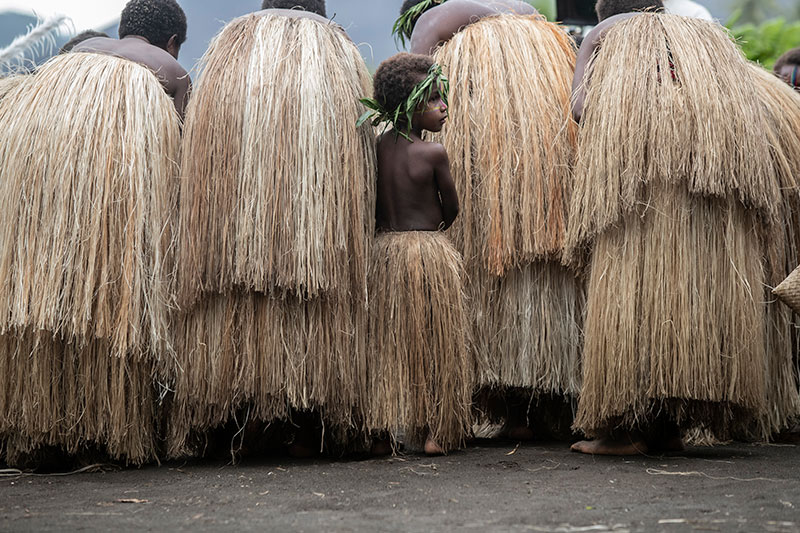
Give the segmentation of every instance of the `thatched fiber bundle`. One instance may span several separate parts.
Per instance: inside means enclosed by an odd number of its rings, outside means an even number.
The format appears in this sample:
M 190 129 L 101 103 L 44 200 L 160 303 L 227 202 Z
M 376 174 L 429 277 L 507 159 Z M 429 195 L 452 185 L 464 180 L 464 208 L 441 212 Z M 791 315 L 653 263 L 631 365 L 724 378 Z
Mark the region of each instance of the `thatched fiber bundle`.
M 359 425 L 364 395 L 364 363 L 366 335 L 366 277 L 368 248 L 374 229 L 375 138 L 370 126 L 355 128 L 363 107 L 357 100 L 370 94 L 370 77 L 358 50 L 338 26 L 312 20 L 269 15 L 250 15 L 232 21 L 217 36 L 203 59 L 204 69 L 187 112 L 180 220 L 180 299 L 185 307 L 176 322 L 175 343 L 181 370 L 170 409 L 169 456 L 191 455 L 193 438 L 246 412 L 250 418 L 266 422 L 291 416 L 293 411 L 317 410 L 328 428 Z
M 648 424 L 659 412 L 685 427 L 702 426 L 723 437 L 745 421 L 767 420 L 767 386 L 772 362 L 765 352 L 781 339 L 772 335 L 764 297 L 765 269 L 763 259 L 774 240 L 782 205 L 769 142 L 771 132 L 751 69 L 724 31 L 711 23 L 667 15 L 641 14 L 620 23 L 608 33 L 589 69 L 590 77 L 579 150 L 567 248 L 568 254 L 577 258 L 584 245 L 591 249 L 583 363 L 583 385 L 575 427 L 596 436 L 616 425 L 630 428 Z
M 629 427 L 648 420 L 651 414 L 665 408 L 678 422 L 684 422 L 698 405 L 710 413 L 712 404 L 740 408 L 760 418 L 765 408 L 765 325 L 764 321 L 762 247 L 753 233 L 758 213 L 743 207 L 736 198 L 720 199 L 695 197 L 682 185 L 652 186 L 650 202 L 628 216 L 620 225 L 603 233 L 596 240 L 589 279 L 584 352 L 584 380 L 575 425 L 589 435 L 598 434 L 611 420 Z M 700 419 L 701 423 L 716 424 L 715 431 L 733 422 L 717 413 L 714 417 Z
M 783 299 L 780 284 L 791 273 L 800 260 L 800 189 L 797 177 L 800 166 L 800 95 L 776 76 L 757 65 L 751 63 L 750 67 L 758 87 L 758 95 L 764 107 L 764 113 L 771 127 L 769 141 L 776 170 L 775 174 L 781 194 L 781 202 L 778 206 L 779 223 L 768 234 L 766 262 L 768 346 L 767 353 L 769 358 L 767 372 L 768 416 L 755 431 L 760 436 L 768 436 L 785 428 L 800 412 L 800 401 L 793 356 L 798 350 L 797 319 L 789 309 L 769 294 L 770 287 L 777 287 L 774 292 Z
M 368 239 L 373 227 L 374 135 L 368 125 L 356 129 L 355 122 L 364 109 L 357 100 L 371 93 L 370 75 L 357 49 L 338 26 L 309 19 L 265 15 L 250 15 L 234 20 L 216 37 L 203 59 L 203 71 L 187 113 L 183 167 L 180 262 L 181 267 L 180 300 L 185 306 L 195 302 L 202 292 L 221 293 L 238 288 L 268 293 L 276 288 L 311 298 L 323 293 L 346 295 L 352 291 L 364 292 Z
M 378 234 L 374 244 L 369 275 L 370 296 L 368 379 L 370 406 L 367 412 L 367 424 L 370 430 L 403 431 L 411 445 L 421 445 L 429 434 L 446 452 L 462 445 L 469 429 L 473 363 L 468 350 L 468 321 L 462 287 L 463 267 L 461 257 L 444 234 L 437 232 L 397 232 Z
M 462 208 L 460 218 L 450 231 L 456 248 L 463 254 L 468 277 L 465 283 L 473 326 L 479 385 L 532 388 L 537 392 L 573 394 L 579 383 L 580 325 L 582 289 L 573 274 L 560 265 L 571 187 L 570 167 L 576 150 L 577 129 L 570 117 L 570 92 L 575 60 L 573 43 L 561 28 L 538 17 L 504 15 L 480 20 L 461 31 L 436 52 L 436 61 L 443 65 L 451 83 L 450 118 L 439 138 L 447 149 Z
M 151 71 L 130 61 L 105 55 L 76 53 L 56 57 L 47 63 L 18 90 L 11 91 L 0 103 L 0 237 L 0 333 L 13 335 L 15 330 L 46 331 L 76 347 L 77 352 L 97 339 L 108 345 L 108 357 L 161 358 L 170 298 L 169 280 L 171 264 L 166 257 L 172 235 L 170 224 L 177 195 L 177 163 L 180 135 L 179 120 L 169 99 Z
M 573 260 L 591 239 L 617 223 L 649 199 L 649 186 L 660 183 L 685 183 L 693 194 L 716 197 L 734 195 L 747 207 L 759 209 L 767 220 L 776 221 L 779 194 L 769 156 L 770 149 L 766 136 L 767 126 L 751 72 L 739 49 L 720 25 L 673 15 L 645 13 L 620 22 L 608 32 L 599 51 L 589 65 L 586 104 L 580 136 L 580 150 L 575 172 L 576 178 L 566 249 Z M 712 65 L 726 65 L 726 69 L 717 69 Z
M 321 297 L 306 301 L 287 294 L 264 295 L 244 291 L 206 297 L 176 321 L 175 346 L 181 368 L 170 407 L 168 446 L 168 457 L 178 457 L 197 453 L 192 447 L 192 437 L 234 419 L 240 410 L 246 410 L 251 420 L 270 421 L 289 418 L 291 410 L 319 410 L 327 424 L 344 428 L 357 424 L 365 394 L 365 351 L 366 309 L 361 302 Z
M 101 450 L 113 459 L 137 465 L 156 459 L 155 418 L 156 401 L 151 362 L 110 356 L 110 342 L 97 340 L 81 348 L 53 338 L 48 333 L 14 332 L 0 336 L 0 443 L 5 440 L 4 447 L 0 444 L 0 457 L 10 464 L 16 464 L 44 447 L 57 447 L 72 455 L 90 447 Z
M 28 79 L 25 75 L 13 75 L 12 76 L 0 77 L 0 101 L 12 90 Z
M 516 387 L 532 389 L 537 393 L 576 396 L 580 389 L 580 355 L 582 347 L 582 315 L 584 307 L 584 288 L 573 273 L 554 261 L 534 261 L 529 265 L 509 271 L 501 278 L 490 275 L 480 266 L 471 270 L 468 285 L 470 290 L 469 309 L 474 329 L 475 352 L 477 357 L 477 382 L 480 386 L 499 387 Z
M 436 52 L 435 60 L 443 66 L 451 83 L 449 119 L 440 137 L 450 156 L 451 168 L 462 203 L 461 217 L 451 231 L 454 243 L 464 256 L 467 265 L 477 262 L 494 275 L 501 276 L 510 269 L 521 267 L 537 259 L 560 259 L 569 202 L 569 168 L 574 154 L 577 131 L 569 116 L 570 89 L 575 60 L 574 44 L 561 28 L 538 17 L 503 15 L 484 19 L 459 32 Z

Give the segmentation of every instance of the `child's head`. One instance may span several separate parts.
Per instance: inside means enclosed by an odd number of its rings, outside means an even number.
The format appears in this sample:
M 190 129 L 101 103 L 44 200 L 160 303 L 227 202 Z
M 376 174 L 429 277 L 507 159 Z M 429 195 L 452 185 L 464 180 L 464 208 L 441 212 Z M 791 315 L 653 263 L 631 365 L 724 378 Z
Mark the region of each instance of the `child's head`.
M 299 9 L 322 16 L 327 18 L 325 0 L 263 0 L 262 5 L 262 9 Z
M 64 44 L 59 51 L 59 55 L 70 52 L 76 46 L 86 40 L 97 37 L 104 37 L 108 39 L 109 35 L 103 32 L 92 30 L 86 30 L 76 35 Z
M 618 14 L 628 13 L 650 9 L 663 9 L 663 4 L 661 0 L 597 0 L 595 7 L 599 20 L 601 21 Z
M 374 76 L 374 90 L 375 100 L 391 117 L 400 108 L 400 124 L 395 124 L 395 127 L 408 128 L 414 126 L 431 131 L 440 131 L 447 116 L 446 94 L 441 85 L 442 77 L 435 73 L 436 66 L 429 56 L 402 52 L 395 55 L 381 63 Z M 420 99 L 414 102 L 416 106 L 413 112 L 412 125 L 407 124 L 407 120 L 402 112 L 410 97 L 424 83 L 428 88 L 420 94 Z
M 796 88 L 800 88 L 800 47 L 789 50 L 781 55 L 773 67 L 774 72 L 786 82 Z
M 119 25 L 119 37 L 123 38 L 130 35 L 143 37 L 147 39 L 150 44 L 165 50 L 177 58 L 180 47 L 186 40 L 187 26 L 185 13 L 175 0 L 129 0 L 122 12 Z

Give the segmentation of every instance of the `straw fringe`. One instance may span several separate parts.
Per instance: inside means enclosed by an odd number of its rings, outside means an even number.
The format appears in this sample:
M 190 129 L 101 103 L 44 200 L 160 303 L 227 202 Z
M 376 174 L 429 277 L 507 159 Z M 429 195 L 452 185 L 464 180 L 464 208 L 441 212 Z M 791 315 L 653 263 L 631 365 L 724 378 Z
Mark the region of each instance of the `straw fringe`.
M 733 199 L 705 199 L 692 196 L 683 185 L 652 187 L 650 201 L 626 217 L 621 226 L 602 233 L 596 241 L 589 280 L 584 355 L 584 381 L 575 426 L 590 436 L 600 434 L 612 423 L 630 427 L 646 422 L 657 410 L 666 409 L 678 422 L 718 424 L 717 430 L 731 421 L 731 410 L 743 410 L 756 419 L 765 413 L 765 325 L 764 321 L 762 251 L 756 230 L 758 216 Z M 705 413 L 704 420 L 684 420 L 699 412 Z
M 291 410 L 319 410 L 328 424 L 347 428 L 357 423 L 365 393 L 366 309 L 361 302 L 322 297 L 306 301 L 285 294 L 263 295 L 238 291 L 230 294 L 207 297 L 177 321 L 175 345 L 181 369 L 170 408 L 168 456 L 172 458 L 194 453 L 191 447 L 191 437 L 220 425 L 235 416 L 238 410 L 248 407 L 251 419 L 266 421 L 289 418 Z
M 435 60 L 443 66 L 451 82 L 450 117 L 440 137 L 450 156 L 452 173 L 462 200 L 462 215 L 451 231 L 454 244 L 462 253 L 468 265 L 478 262 L 492 274 L 502 276 L 510 269 L 519 268 L 536 259 L 560 259 L 565 231 L 569 197 L 569 169 L 574 152 L 577 135 L 575 124 L 569 118 L 570 89 L 575 60 L 574 44 L 562 29 L 537 17 L 503 15 L 484 19 L 459 32 L 436 52 Z
M 374 228 L 375 138 L 370 126 L 354 126 L 363 110 L 357 100 L 370 92 L 370 77 L 358 50 L 338 27 L 306 19 L 251 15 L 234 20 L 217 36 L 203 59 L 204 69 L 187 112 L 180 218 L 181 225 L 179 298 L 185 311 L 176 321 L 175 342 L 181 368 L 169 414 L 168 456 L 194 454 L 193 437 L 234 418 L 239 410 L 247 409 L 251 418 L 266 421 L 288 418 L 293 410 L 318 410 L 328 427 L 351 428 L 360 425 L 365 395 L 366 291 L 367 252 Z
M 450 156 L 452 173 L 461 199 L 461 216 L 450 231 L 456 248 L 462 252 L 469 276 L 465 283 L 475 337 L 478 382 L 482 385 L 532 388 L 538 392 L 575 393 L 579 385 L 580 320 L 582 289 L 575 277 L 559 266 L 566 227 L 571 185 L 570 168 L 576 148 L 577 130 L 570 116 L 570 90 L 576 54 L 572 42 L 561 28 L 536 17 L 505 15 L 484 19 L 463 29 L 435 53 L 451 81 L 450 118 L 440 137 Z
M 26 75 L 13 75 L 6 77 L 0 77 L 0 101 L 10 92 L 14 89 L 21 85 L 21 83 L 29 79 Z
M 177 162 L 180 134 L 178 116 L 155 76 L 148 69 L 126 60 L 97 54 L 73 53 L 52 59 L 18 90 L 10 91 L 0 103 L 0 250 L 0 333 L 13 334 L 13 329 L 45 330 L 81 348 L 96 340 L 108 341 L 110 356 L 160 359 L 167 348 L 162 344 L 167 335 L 171 261 L 166 258 L 172 237 L 170 218 L 177 195 Z
M 477 356 L 477 382 L 479 386 L 496 387 L 517 387 L 531 389 L 536 393 L 575 396 L 580 392 L 580 357 L 582 346 L 582 318 L 585 296 L 584 287 L 572 272 L 557 263 L 548 261 L 536 261 L 518 270 L 511 270 L 502 278 L 489 275 L 483 268 L 473 268 L 466 285 L 474 334 L 475 352 Z
M 56 446 L 73 455 L 91 445 L 97 446 L 113 459 L 132 464 L 141 464 L 156 459 L 155 422 L 155 390 L 152 384 L 152 363 L 108 356 L 111 348 L 108 342 L 94 341 L 83 349 L 53 338 L 46 333 L 16 332 L 0 337 L 0 440 L 5 440 L 6 453 L 4 460 L 9 464 L 16 464 L 43 446 Z
M 645 13 L 621 22 L 608 32 L 599 51 L 590 64 L 587 100 L 579 142 L 581 147 L 575 171 L 576 177 L 566 249 L 568 259 L 578 262 L 593 238 L 620 222 L 647 198 L 650 186 L 660 183 L 685 183 L 691 193 L 713 197 L 736 196 L 746 207 L 758 209 L 765 221 L 776 222 L 779 193 L 768 156 L 770 149 L 766 136 L 767 126 L 757 94 L 752 74 L 740 51 L 720 25 L 672 15 Z M 725 65 L 725 69 L 716 69 L 711 65 Z
M 781 193 L 781 201 L 778 206 L 780 223 L 767 234 L 767 249 L 765 266 L 767 286 L 767 350 L 768 358 L 767 375 L 768 415 L 754 431 L 758 438 L 765 438 L 786 428 L 800 412 L 800 397 L 793 357 L 798 351 L 797 321 L 789 309 L 776 300 L 768 291 L 789 275 L 800 260 L 800 244 L 798 232 L 800 221 L 800 188 L 796 173 L 800 165 L 800 96 L 780 79 L 757 65 L 751 63 L 750 68 L 758 87 L 758 94 L 771 128 L 768 133 L 772 156 L 776 170 L 775 174 Z
M 203 292 L 222 293 L 237 287 L 267 293 L 276 288 L 307 298 L 326 293 L 366 292 L 365 270 L 368 240 L 373 227 L 375 166 L 374 136 L 369 126 L 354 126 L 364 107 L 357 100 L 371 92 L 370 76 L 357 49 L 339 28 L 308 19 L 250 15 L 230 22 L 212 43 L 202 61 L 203 71 L 187 113 L 183 170 L 181 225 L 184 238 L 180 248 L 181 279 L 179 293 L 183 306 L 193 304 Z
M 369 279 L 371 299 L 369 338 L 368 376 L 370 405 L 367 426 L 373 430 L 404 430 L 407 440 L 416 445 L 422 444 L 428 435 L 446 451 L 462 446 L 469 429 L 473 366 L 467 347 L 468 325 L 461 282 L 463 266 L 460 255 L 441 232 L 398 232 L 379 234 L 374 243 Z

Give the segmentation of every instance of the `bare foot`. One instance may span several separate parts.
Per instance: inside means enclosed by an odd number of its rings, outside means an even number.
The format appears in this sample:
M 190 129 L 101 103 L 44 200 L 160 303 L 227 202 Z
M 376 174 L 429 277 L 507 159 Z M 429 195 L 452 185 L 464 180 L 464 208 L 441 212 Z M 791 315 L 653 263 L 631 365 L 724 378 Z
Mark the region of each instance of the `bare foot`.
M 647 446 L 643 439 L 624 438 L 619 440 L 607 439 L 601 439 L 577 442 L 571 446 L 571 450 L 577 452 L 586 454 L 597 455 L 629 456 L 634 455 L 646 454 L 648 450 Z
M 444 455 L 445 453 L 444 449 L 439 446 L 434 440 L 428 437 L 425 443 L 424 448 L 424 452 L 429 456 L 433 456 Z
M 506 431 L 504 435 L 507 439 L 515 441 L 522 441 L 527 442 L 533 440 L 535 435 L 533 431 L 530 427 L 526 426 L 514 426 L 516 427 L 511 427 Z
M 370 454 L 374 457 L 379 457 L 388 455 L 392 454 L 392 449 L 391 444 L 389 439 L 374 439 L 370 450 Z

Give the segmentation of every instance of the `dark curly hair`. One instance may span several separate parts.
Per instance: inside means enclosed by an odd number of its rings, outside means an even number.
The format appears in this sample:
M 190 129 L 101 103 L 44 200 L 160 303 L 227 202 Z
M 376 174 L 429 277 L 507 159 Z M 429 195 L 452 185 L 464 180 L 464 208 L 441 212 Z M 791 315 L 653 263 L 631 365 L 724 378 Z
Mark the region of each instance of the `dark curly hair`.
M 59 51 L 59 54 L 69 53 L 75 46 L 86 40 L 97 37 L 110 37 L 109 35 L 103 32 L 92 30 L 86 30 L 76 35 L 64 44 Z
M 800 65 L 800 47 L 796 47 L 787 51 L 779 57 L 775 63 L 773 68 L 774 72 L 778 73 L 780 69 L 787 65 Z
M 650 9 L 663 9 L 663 2 L 660 0 L 598 0 L 595 6 L 595 10 L 600 21 L 615 15 Z
M 305 11 L 318 14 L 323 17 L 327 18 L 326 9 L 326 4 L 325 0 L 263 0 L 262 5 L 262 9 L 288 9 L 299 8 Z
M 178 44 L 182 44 L 186 41 L 187 25 L 185 13 L 175 0 L 130 0 L 122 11 L 119 27 L 119 37 L 123 38 L 130 35 L 134 35 L 144 37 L 153 45 L 164 49 L 172 35 L 177 35 Z
M 375 73 L 374 80 L 374 97 L 388 113 L 392 113 L 405 102 L 416 85 L 426 77 L 433 64 L 433 60 L 430 56 L 401 52 L 382 62 Z

